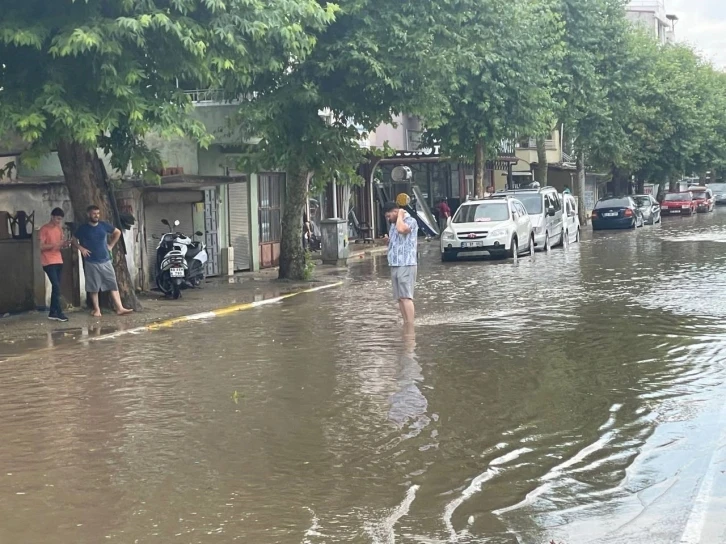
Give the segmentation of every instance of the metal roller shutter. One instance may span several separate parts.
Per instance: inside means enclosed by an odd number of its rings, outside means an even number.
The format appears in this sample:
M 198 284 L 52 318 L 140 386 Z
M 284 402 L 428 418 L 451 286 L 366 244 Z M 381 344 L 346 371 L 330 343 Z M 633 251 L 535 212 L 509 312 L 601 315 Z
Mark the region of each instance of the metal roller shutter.
M 234 250 L 234 262 L 235 270 L 250 270 L 250 239 L 248 189 L 247 182 L 228 184 L 229 206 L 230 243 Z
M 174 220 L 179 220 L 180 224 L 178 228 L 179 231 L 190 237 L 193 235 L 193 221 L 192 204 L 188 203 L 172 203 L 170 204 L 154 204 L 148 205 L 145 209 L 145 233 L 146 239 L 148 260 L 147 267 L 150 287 L 155 289 L 156 253 L 156 249 L 160 240 L 152 238 L 152 235 L 160 236 L 170 229 L 161 223 L 161 219 L 165 218 L 173 225 Z

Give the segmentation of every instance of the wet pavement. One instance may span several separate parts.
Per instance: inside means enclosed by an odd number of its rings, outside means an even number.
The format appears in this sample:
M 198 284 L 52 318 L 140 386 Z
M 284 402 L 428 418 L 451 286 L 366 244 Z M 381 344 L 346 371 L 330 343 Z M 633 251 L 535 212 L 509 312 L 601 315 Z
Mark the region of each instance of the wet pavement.
M 383 259 L 352 265 L 344 286 L 214 320 L 99 342 L 64 342 L 30 358 L 10 358 L 0 364 L 0 517 L 0 542 L 85 543 L 447 543 L 717 543 L 726 541 L 726 381 L 726 208 L 715 213 L 671 220 L 633 232 L 600 232 L 569 248 L 518 261 L 439 263 L 435 243 L 425 246 L 420 266 L 415 334 L 406 333 L 398 322 Z

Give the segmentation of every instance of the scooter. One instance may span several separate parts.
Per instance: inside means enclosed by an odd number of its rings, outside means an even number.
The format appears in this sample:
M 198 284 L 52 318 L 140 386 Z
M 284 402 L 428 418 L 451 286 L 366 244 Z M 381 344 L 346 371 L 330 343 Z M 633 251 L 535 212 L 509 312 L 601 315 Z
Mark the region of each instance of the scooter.
M 162 219 L 162 223 L 169 228 L 169 232 L 162 236 L 157 247 L 157 270 L 156 279 L 157 287 L 167 296 L 177 299 L 181 296 L 181 289 L 188 287 L 199 287 L 205 278 L 204 266 L 208 259 L 206 247 L 202 242 L 194 241 L 180 232 L 173 232 L 171 225 L 166 219 Z M 196 232 L 195 236 L 203 236 L 203 232 Z M 180 221 L 174 220 L 174 226 L 178 226 Z

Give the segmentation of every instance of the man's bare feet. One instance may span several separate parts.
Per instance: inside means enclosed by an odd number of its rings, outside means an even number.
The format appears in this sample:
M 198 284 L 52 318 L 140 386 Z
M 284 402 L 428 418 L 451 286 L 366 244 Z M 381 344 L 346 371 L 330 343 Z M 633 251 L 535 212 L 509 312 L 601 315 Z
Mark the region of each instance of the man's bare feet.
M 122 308 L 122 309 L 116 312 L 117 314 L 117 315 L 121 316 L 130 314 L 135 310 L 131 309 Z
M 101 317 L 102 315 L 100 311 L 101 310 L 97 311 L 95 310 L 91 312 L 91 315 L 94 317 Z

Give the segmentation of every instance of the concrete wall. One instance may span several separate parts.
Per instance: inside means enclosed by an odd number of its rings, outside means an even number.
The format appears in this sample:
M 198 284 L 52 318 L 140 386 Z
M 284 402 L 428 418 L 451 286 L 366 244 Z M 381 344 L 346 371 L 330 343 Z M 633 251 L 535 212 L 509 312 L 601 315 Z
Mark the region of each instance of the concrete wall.
M 204 124 L 208 132 L 214 136 L 214 142 L 220 144 L 239 144 L 241 140 L 240 132 L 235 127 L 234 118 L 239 108 L 238 106 L 232 105 L 215 104 L 216 105 L 200 105 L 194 108 L 193 116 Z
M 18 170 L 18 176 L 29 178 L 41 176 L 63 178 L 63 173 L 57 152 L 52 152 L 41 158 L 37 164 L 30 164 L 21 157 L 17 160 Z M 110 162 L 110 156 L 105 154 L 101 148 L 96 151 L 104 164 L 109 177 L 113 179 L 121 178 L 121 174 L 113 169 Z
M 669 39 L 670 27 L 664 14 L 657 13 L 654 11 L 644 11 L 630 10 L 625 14 L 630 22 L 641 27 L 655 38 L 664 43 Z
M 35 225 L 37 229 L 48 221 L 53 208 L 59 207 L 65 211 L 65 222 L 73 222 L 73 211 L 65 184 L 60 183 L 34 184 L 0 184 L 0 211 L 7 211 L 13 214 L 21 209 L 29 214 L 35 211 Z
M 403 117 L 399 115 L 394 119 L 395 127 L 391 124 L 384 124 L 379 126 L 374 132 L 370 134 L 368 139 L 371 146 L 378 147 L 382 147 L 387 142 L 392 147 L 397 150 L 406 150 L 406 129 Z
M 150 134 L 145 137 L 145 142 L 150 149 L 156 149 L 160 152 L 162 163 L 164 167 L 179 167 L 183 168 L 184 174 L 195 175 L 199 173 L 198 154 L 198 144 L 187 138 L 176 138 L 171 140 L 165 139 L 155 134 Z
M 30 310 L 35 308 L 34 277 L 33 270 L 33 240 L 0 240 L 0 284 L 0 314 Z
M 116 192 L 116 198 L 117 204 L 121 213 L 130 213 L 136 218 L 136 223 L 128 230 L 122 230 L 123 239 L 126 249 L 126 260 L 133 285 L 138 289 L 143 288 L 143 265 L 146 249 L 146 245 L 143 236 L 143 229 L 142 220 L 144 216 L 142 192 L 136 188 Z

